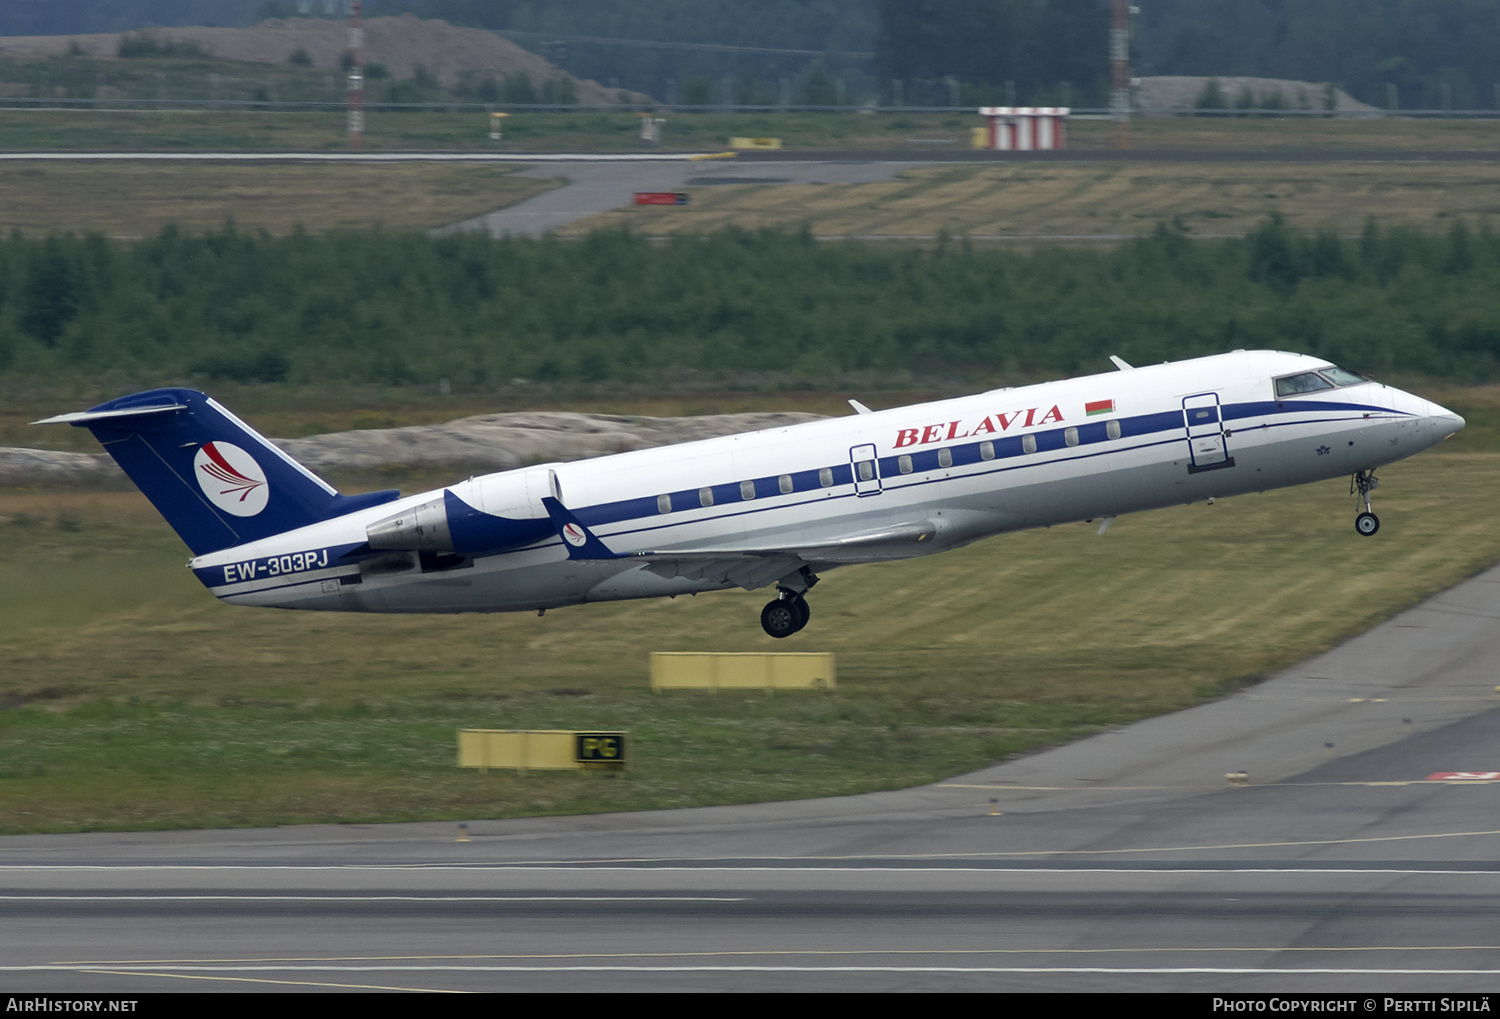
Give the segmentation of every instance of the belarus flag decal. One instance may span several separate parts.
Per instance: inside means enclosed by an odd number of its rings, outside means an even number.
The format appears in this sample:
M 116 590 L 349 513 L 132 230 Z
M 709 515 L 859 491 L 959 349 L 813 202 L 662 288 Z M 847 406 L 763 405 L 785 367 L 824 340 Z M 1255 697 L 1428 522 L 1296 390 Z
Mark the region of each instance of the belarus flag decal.
M 1099 401 L 1086 402 L 1085 405 L 1086 416 L 1113 413 L 1115 409 L 1114 401 L 1111 399 Z

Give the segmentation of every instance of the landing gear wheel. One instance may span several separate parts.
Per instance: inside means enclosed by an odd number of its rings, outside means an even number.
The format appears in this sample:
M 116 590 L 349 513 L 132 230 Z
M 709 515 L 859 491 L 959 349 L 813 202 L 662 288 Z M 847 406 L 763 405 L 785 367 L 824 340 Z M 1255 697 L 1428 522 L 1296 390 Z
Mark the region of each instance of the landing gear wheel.
M 799 596 L 792 600 L 797 614 L 796 632 L 802 630 L 809 622 L 811 613 L 810 606 L 804 598 Z
M 1372 510 L 1369 493 L 1379 486 L 1379 481 L 1375 478 L 1373 469 L 1355 472 L 1351 484 L 1351 495 L 1356 495 L 1363 501 L 1364 512 L 1358 514 L 1355 523 L 1357 533 L 1363 536 L 1373 536 L 1378 530 L 1380 525 L 1378 519 Z
M 773 638 L 781 639 L 789 636 L 801 629 L 799 623 L 804 619 L 792 600 L 778 598 L 768 603 L 763 609 L 761 615 L 761 624 L 765 632 Z

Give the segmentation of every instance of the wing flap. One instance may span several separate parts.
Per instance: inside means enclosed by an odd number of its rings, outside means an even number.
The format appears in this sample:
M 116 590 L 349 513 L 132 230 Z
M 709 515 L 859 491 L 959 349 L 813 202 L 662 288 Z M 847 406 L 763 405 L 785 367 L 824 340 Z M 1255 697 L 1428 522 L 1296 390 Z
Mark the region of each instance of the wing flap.
M 653 561 L 682 561 L 754 558 L 835 564 L 849 564 L 907 558 L 926 550 L 922 546 L 937 534 L 937 525 L 928 519 L 886 527 L 828 540 L 768 546 L 738 546 L 718 548 L 684 548 L 625 553 L 626 557 L 649 559 Z
M 644 559 L 647 571 L 668 579 L 706 580 L 717 583 L 729 583 L 747 590 L 756 590 L 795 572 L 805 565 L 805 561 L 789 557 L 780 559 L 750 556 L 706 558 L 672 558 L 667 554 L 650 554 L 631 558 Z

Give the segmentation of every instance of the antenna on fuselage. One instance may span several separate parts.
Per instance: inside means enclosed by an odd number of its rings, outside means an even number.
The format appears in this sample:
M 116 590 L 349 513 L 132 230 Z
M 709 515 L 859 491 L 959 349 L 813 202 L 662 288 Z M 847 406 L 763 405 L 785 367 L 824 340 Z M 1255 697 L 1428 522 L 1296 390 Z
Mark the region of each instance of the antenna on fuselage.
M 1129 364 L 1119 357 L 1111 354 L 1108 359 L 1115 365 L 1117 369 L 1122 371 L 1129 370 L 1133 370 L 1133 366 Z
M 868 414 L 872 413 L 871 409 L 866 406 L 857 400 L 851 398 L 847 401 L 858 414 Z

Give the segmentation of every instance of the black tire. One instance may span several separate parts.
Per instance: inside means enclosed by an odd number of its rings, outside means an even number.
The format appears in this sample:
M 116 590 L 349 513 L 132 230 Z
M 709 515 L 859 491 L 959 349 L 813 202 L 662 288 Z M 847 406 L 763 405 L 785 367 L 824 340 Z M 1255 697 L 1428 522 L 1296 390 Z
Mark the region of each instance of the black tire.
M 792 600 L 797 614 L 796 631 L 800 632 L 809 623 L 811 612 L 810 606 L 806 601 L 804 597 L 799 596 Z
M 800 615 L 791 602 L 783 599 L 776 599 L 766 605 L 761 612 L 761 624 L 765 632 L 773 638 L 782 639 L 797 632 Z
M 1380 524 L 1378 517 L 1374 514 L 1369 512 L 1359 513 L 1356 519 L 1356 532 L 1362 536 L 1373 536 L 1379 530 Z

